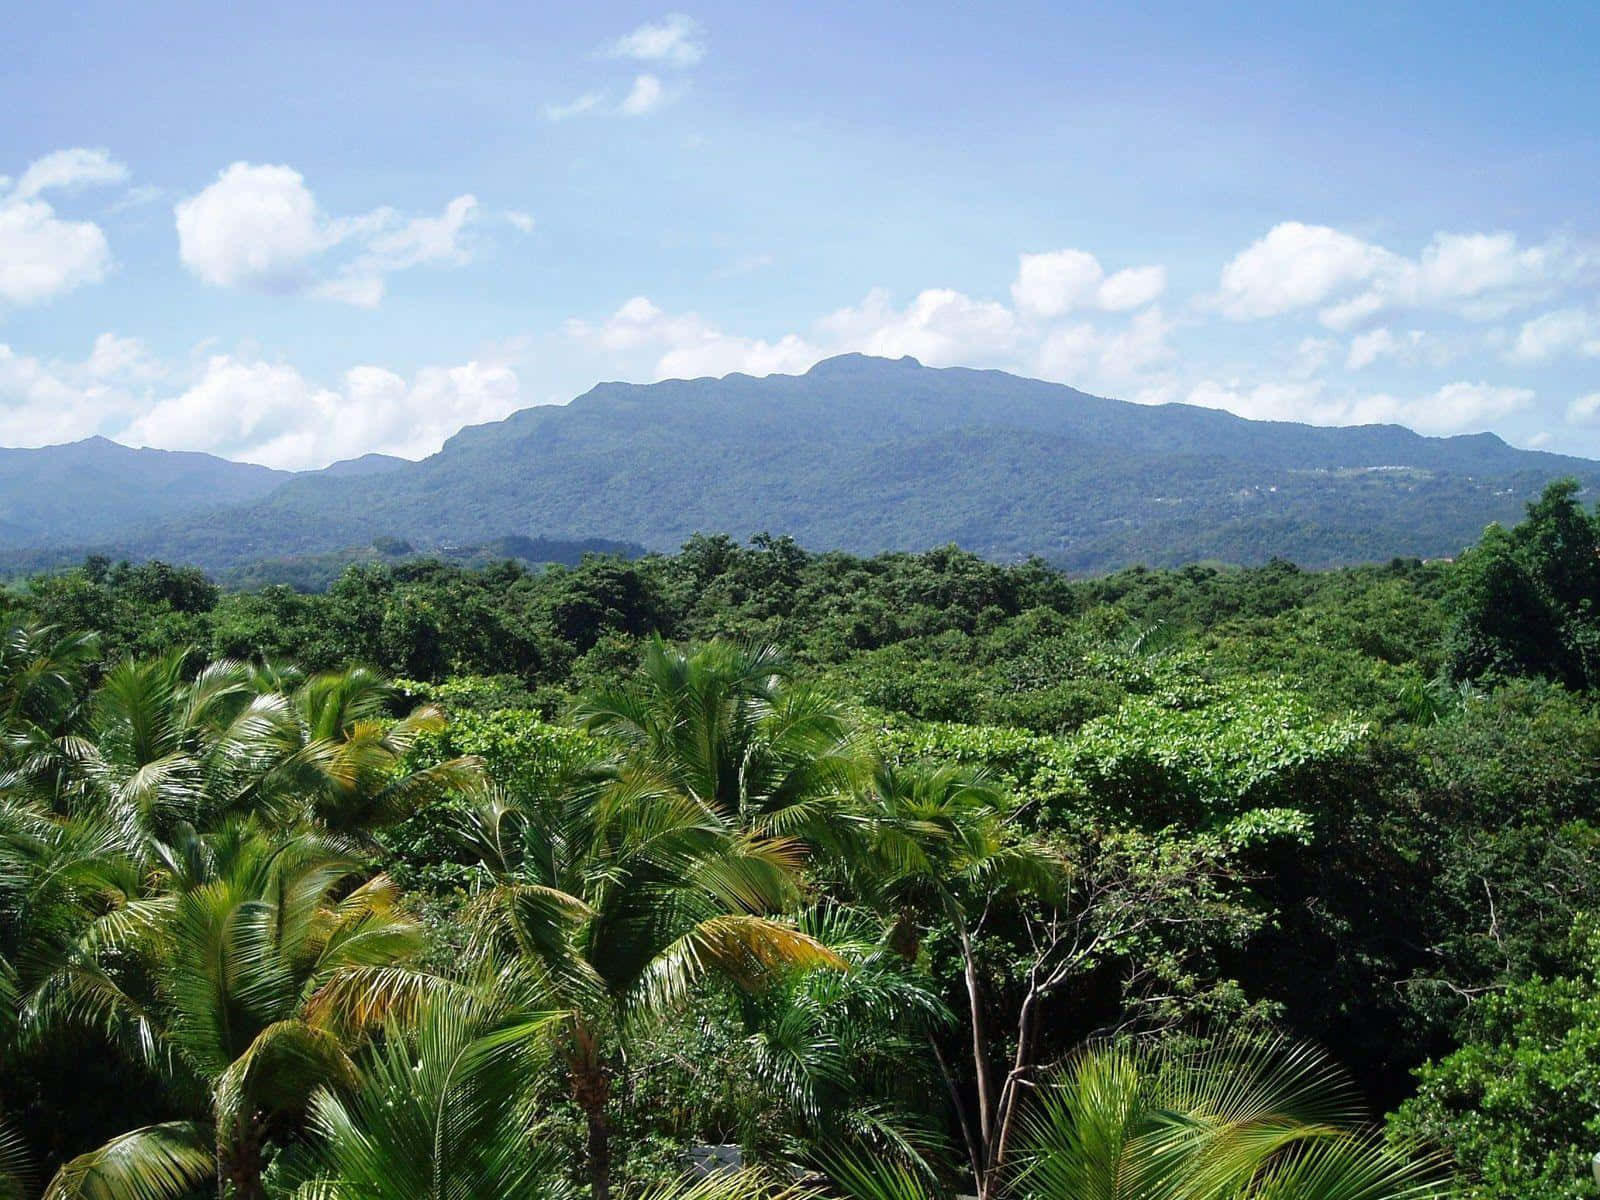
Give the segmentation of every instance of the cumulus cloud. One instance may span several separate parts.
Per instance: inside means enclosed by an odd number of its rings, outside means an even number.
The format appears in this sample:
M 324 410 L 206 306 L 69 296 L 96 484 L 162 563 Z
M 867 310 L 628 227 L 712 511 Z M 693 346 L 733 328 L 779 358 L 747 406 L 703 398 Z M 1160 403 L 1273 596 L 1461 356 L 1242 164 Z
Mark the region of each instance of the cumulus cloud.
M 104 186 L 124 182 L 129 175 L 126 166 L 112 158 L 107 150 L 76 147 L 54 152 L 36 160 L 27 167 L 14 188 L 14 196 L 23 199 L 34 197 L 47 190 L 73 191 L 88 186 Z
M 1594 424 L 1600 415 L 1600 392 L 1593 392 L 1575 399 L 1567 406 L 1566 419 L 1570 424 L 1581 425 Z
M 804 372 L 824 355 L 819 348 L 796 334 L 786 335 L 774 341 L 727 334 L 694 313 L 670 316 L 644 296 L 630 298 L 603 322 L 596 325 L 577 320 L 566 322 L 567 336 L 580 343 L 609 352 L 650 351 L 655 355 L 654 378 L 694 378 L 740 372 L 755 375 Z
M 903 308 L 895 308 L 886 289 L 873 289 L 859 306 L 841 308 L 821 320 L 817 327 L 837 348 L 894 358 L 909 355 L 929 365 L 990 365 L 1006 360 L 1019 342 L 1021 332 L 1015 313 L 996 301 L 978 300 L 951 289 L 925 289 Z
M 128 444 L 203 451 L 288 469 L 322 466 L 334 460 L 377 451 L 415 458 L 435 451 L 461 426 L 502 418 L 519 407 L 518 377 L 508 365 L 471 362 L 455 367 L 425 367 L 409 382 L 393 372 L 377 366 L 358 366 L 346 372 L 337 387 L 322 387 L 306 379 L 294 366 L 213 355 L 186 389 L 159 400 L 113 436 Z
M 1210 302 L 1222 315 L 1239 320 L 1263 318 L 1319 307 L 1319 319 L 1329 328 L 1350 330 L 1386 310 L 1436 308 L 1475 320 L 1491 319 L 1541 299 L 1584 276 L 1593 266 L 1585 252 L 1560 239 L 1525 248 L 1513 233 L 1437 233 L 1417 258 L 1409 258 L 1356 236 L 1328 227 L 1285 221 L 1224 265 L 1218 291 Z
M 1562 354 L 1577 354 L 1589 357 L 1600 357 L 1600 317 L 1581 308 L 1569 308 L 1548 313 L 1524 323 L 1515 342 L 1508 352 L 1509 359 L 1520 362 L 1542 362 Z
M 63 219 L 44 195 L 48 192 L 71 192 L 87 187 L 119 183 L 127 178 L 127 168 L 100 149 L 72 148 L 53 152 L 29 164 L 15 183 L 0 177 L 0 302 L 19 306 L 45 301 L 84 285 L 100 282 L 111 267 L 111 251 L 103 230 L 92 221 Z
M 1384 249 L 1332 228 L 1290 221 L 1274 226 L 1269 232 L 1224 265 L 1216 305 L 1224 315 L 1237 320 L 1269 317 L 1321 304 L 1337 292 L 1390 268 L 1394 257 Z
M 1149 371 L 1171 358 L 1174 350 L 1167 339 L 1174 326 L 1157 307 L 1137 314 L 1126 326 L 1109 328 L 1086 323 L 1060 328 L 1047 335 L 1038 350 L 1039 371 L 1046 377 L 1082 387 L 1105 389 L 1145 385 Z
M 678 68 L 693 66 L 704 57 L 705 51 L 698 24 L 685 14 L 670 14 L 658 23 L 645 23 L 611 44 L 607 51 L 610 56 L 660 64 Z
M 684 14 L 674 13 L 657 22 L 645 23 L 601 49 L 600 56 L 643 64 L 651 68 L 637 73 L 620 101 L 613 100 L 613 93 L 600 89 L 586 91 L 570 101 L 546 104 L 541 111 L 547 121 L 558 122 L 585 115 L 605 115 L 639 117 L 658 111 L 682 91 L 682 86 L 668 88 L 657 71 L 684 71 L 704 59 L 705 49 L 699 24 Z
M 1346 369 L 1357 372 L 1386 359 L 1408 364 L 1427 363 L 1438 366 L 1443 365 L 1456 356 L 1460 348 L 1439 335 L 1416 329 L 1397 334 L 1385 326 L 1354 335 L 1351 339 L 1346 357 Z
M 334 386 L 319 386 L 291 365 L 224 354 L 211 355 L 196 365 L 177 369 L 162 362 L 139 340 L 107 331 L 82 360 L 42 360 L 0 344 L 0 445 L 40 446 L 102 435 L 129 445 L 203 451 L 291 470 L 321 465 L 376 450 L 414 458 L 434 452 L 462 426 L 502 418 L 522 405 L 517 376 L 509 364 L 493 361 L 425 367 L 408 380 L 383 367 L 364 365 L 347 370 Z
M 367 307 L 381 301 L 386 274 L 425 264 L 453 264 L 467 261 L 464 233 L 479 213 L 478 203 L 472 195 L 457 196 L 438 217 L 406 217 L 388 206 L 354 217 L 335 218 L 321 211 L 300 173 L 286 165 L 261 165 L 238 161 L 223 170 L 212 184 L 174 207 L 181 262 L 199 279 L 214 286 L 287 294 L 306 292 Z
M 167 378 L 169 372 L 138 339 L 107 332 L 97 337 L 88 356 L 80 360 L 44 360 L 0 343 L 0 446 L 39 446 L 75 440 L 119 429 L 149 402 L 152 386 Z
M 1530 389 L 1459 381 L 1420 396 L 1402 397 L 1384 393 L 1335 395 L 1321 382 L 1262 383 L 1250 386 L 1206 380 L 1188 394 L 1187 403 L 1226 410 L 1251 419 L 1305 422 L 1319 425 L 1402 424 L 1423 433 L 1438 435 L 1480 430 L 1493 421 L 1530 408 L 1535 394 Z
M 1158 297 L 1165 289 L 1165 270 L 1160 265 L 1126 269 L 1107 277 L 1097 257 L 1080 249 L 1066 249 L 1052 252 L 1019 255 L 1018 274 L 1010 289 L 1016 309 L 1029 317 L 1051 319 L 1078 310 L 1126 311 L 1144 306 Z

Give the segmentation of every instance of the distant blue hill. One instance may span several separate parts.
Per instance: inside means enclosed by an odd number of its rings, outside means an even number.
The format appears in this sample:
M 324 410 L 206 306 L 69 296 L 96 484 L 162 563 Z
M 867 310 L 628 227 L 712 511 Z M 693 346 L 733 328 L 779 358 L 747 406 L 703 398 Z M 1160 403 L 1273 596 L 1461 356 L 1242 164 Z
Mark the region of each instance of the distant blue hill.
M 209 497 L 224 506 L 93 523 L 82 513 L 70 520 L 33 516 L 34 528 L 72 529 L 71 541 L 211 567 L 329 552 L 393 537 L 420 550 L 491 543 L 505 537 L 608 539 L 669 551 L 696 532 L 789 534 L 810 548 L 866 553 L 952 543 L 997 558 L 1039 555 L 1075 570 L 1207 560 L 1257 563 L 1276 554 L 1314 567 L 1395 556 L 1450 556 L 1493 520 L 1508 520 L 1553 477 L 1576 475 L 1586 486 L 1600 484 L 1600 462 L 1516 449 L 1490 434 L 1431 439 L 1394 425 L 1333 428 L 1253 421 L 1198 406 L 1141 406 L 996 371 L 927 368 L 915 362 L 846 355 L 820 363 L 804 375 L 600 385 L 567 405 L 524 409 L 502 421 L 463 429 L 435 456 L 278 478 L 204 467 L 235 494 Z M 68 534 L 42 539 L 65 554 Z M 1 506 L 0 521 L 29 525 Z

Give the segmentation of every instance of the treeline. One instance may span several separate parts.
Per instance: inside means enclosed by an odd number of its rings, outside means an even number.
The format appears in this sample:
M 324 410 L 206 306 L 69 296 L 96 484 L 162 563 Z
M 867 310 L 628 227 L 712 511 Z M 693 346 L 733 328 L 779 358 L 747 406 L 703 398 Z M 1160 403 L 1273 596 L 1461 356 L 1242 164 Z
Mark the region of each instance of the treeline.
M 738 1141 L 751 1163 L 808 1170 L 849 1200 L 904 1200 L 945 1189 L 1068 1200 L 1097 1169 L 1146 1183 L 1128 1195 L 1194 1195 L 1191 1157 L 1156 1186 L 1146 1158 L 1164 1104 L 1208 1131 L 1190 1150 L 1252 1141 L 1210 1103 L 1220 1070 L 1262 1114 L 1335 1078 L 1292 1045 L 1321 1045 L 1387 1123 L 1387 1146 L 1353 1131 L 1328 1152 L 1377 1171 L 1371 1197 L 1411 1195 L 1418 1144 L 1442 1148 L 1467 1195 L 1585 1196 L 1600 1089 L 1588 1064 L 1600 1040 L 1597 839 L 1600 728 L 1588 673 L 1600 604 L 1596 518 L 1564 484 L 1453 564 L 1406 561 L 1343 571 L 1181 569 L 1073 581 L 1035 562 L 1001 567 L 954 550 L 866 559 L 806 553 L 783 539 L 697 538 L 675 556 L 596 558 L 540 572 L 413 563 L 348 570 L 327 593 L 225 592 L 192 570 L 95 562 L 8 594 L 0 699 L 7 721 L 0 795 L 0 954 L 7 1080 L 0 1101 L 36 1165 L 81 1164 L 72 1195 L 148 1195 L 100 1184 L 145 1146 L 106 1140 L 146 1125 L 178 1184 L 238 1195 L 390 1195 L 372 1172 L 451 1170 L 471 1194 L 668 1186 L 693 1143 Z M 475 1089 L 474 1158 L 441 1163 L 402 1149 L 423 1134 L 384 1115 L 457 1096 L 443 1077 L 407 1098 L 401 1083 L 457 1051 L 511 1081 Z M 1217 1196 L 1314 1195 L 1295 1136 L 1281 1155 L 1232 1163 Z M 1149 1113 L 1088 1154 L 1083 1129 L 1111 1101 Z M 259 941 L 292 891 L 306 943 Z

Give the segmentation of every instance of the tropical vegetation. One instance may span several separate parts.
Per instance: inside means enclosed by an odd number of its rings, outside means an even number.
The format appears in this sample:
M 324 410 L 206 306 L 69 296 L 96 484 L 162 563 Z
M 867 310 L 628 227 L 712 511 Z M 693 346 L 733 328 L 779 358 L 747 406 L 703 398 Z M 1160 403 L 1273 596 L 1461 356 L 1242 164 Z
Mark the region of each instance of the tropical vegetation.
M 92 561 L 0 594 L 0 1197 L 78 1199 L 477 1197 L 910 1200 L 1204 1200 L 1582 1197 L 1600 1138 L 1600 875 L 1599 519 L 1567 484 L 1450 564 L 1405 560 L 1332 572 L 1196 567 L 1073 580 L 1037 562 L 1000 566 L 953 549 L 870 559 L 810 554 L 786 539 L 696 537 L 676 556 L 588 557 L 574 566 L 355 565 L 324 592 L 225 589 L 192 568 Z

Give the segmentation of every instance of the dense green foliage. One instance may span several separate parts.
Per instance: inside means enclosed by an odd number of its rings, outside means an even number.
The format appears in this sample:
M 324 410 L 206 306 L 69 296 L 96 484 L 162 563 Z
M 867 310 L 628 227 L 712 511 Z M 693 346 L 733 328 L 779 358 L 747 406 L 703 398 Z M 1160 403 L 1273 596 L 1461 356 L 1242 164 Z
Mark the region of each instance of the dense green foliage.
M 1016 560 L 1033 554 L 1070 569 L 1106 570 L 1138 563 L 1165 566 L 1200 560 L 1259 565 L 1275 556 L 1318 567 L 1402 556 L 1455 555 L 1492 520 L 1510 520 L 1549 478 L 1565 473 L 1600 483 L 1600 468 L 1590 461 L 1515 449 L 1490 434 L 1428 439 L 1396 426 L 1332 428 L 1244 420 L 1216 409 L 1130 404 L 994 371 L 924 368 L 915 362 L 848 355 L 819 363 L 803 376 L 675 380 L 645 386 L 603 384 L 569 404 L 532 407 L 499 422 L 464 429 L 428 460 L 369 471 L 302 472 L 253 500 L 219 486 L 214 499 L 235 504 L 175 516 L 135 488 L 120 488 L 95 533 L 29 533 L 40 498 L 65 507 L 60 488 L 36 488 L 13 503 L 0 479 L 0 546 L 70 545 L 222 568 L 287 557 L 324 556 L 398 539 L 437 555 L 506 538 L 616 539 L 668 551 L 699 531 L 775 531 L 806 545 L 870 554 L 956 543 L 989 557 Z M 71 498 L 91 496 L 120 472 L 74 470 Z M 209 460 L 212 473 L 235 465 Z
M 1600 909 L 1600 717 L 1587 674 L 1595 518 L 1561 485 L 1454 565 L 1414 561 L 1312 574 L 1279 560 L 1255 569 L 1136 570 L 1075 582 L 1034 561 L 1003 567 L 953 549 L 867 559 L 806 553 L 787 539 L 694 538 L 676 556 L 589 557 L 569 568 L 411 561 L 351 566 L 324 592 L 224 589 L 195 569 L 96 562 L 3 593 L 0 693 L 0 1124 L 0 1168 L 68 1196 L 404 1196 L 437 1179 L 442 1194 L 632 1195 L 675 1188 L 688 1146 L 732 1141 L 767 1171 L 811 1170 L 851 1200 L 914 1200 L 952 1189 L 1026 1200 L 1069 1200 L 1113 1178 L 1139 1196 L 1438 1195 L 1416 1143 L 1438 1147 L 1483 1200 L 1578 1196 L 1600 1126 L 1593 922 Z M 726 1200 L 773 1193 L 775 1176 L 721 1178 Z M 1356 1113 L 1393 1112 L 1386 1144 Z M 1551 635 L 1517 636 L 1540 613 Z M 1298 1044 L 1322 1045 L 1346 1076 Z

